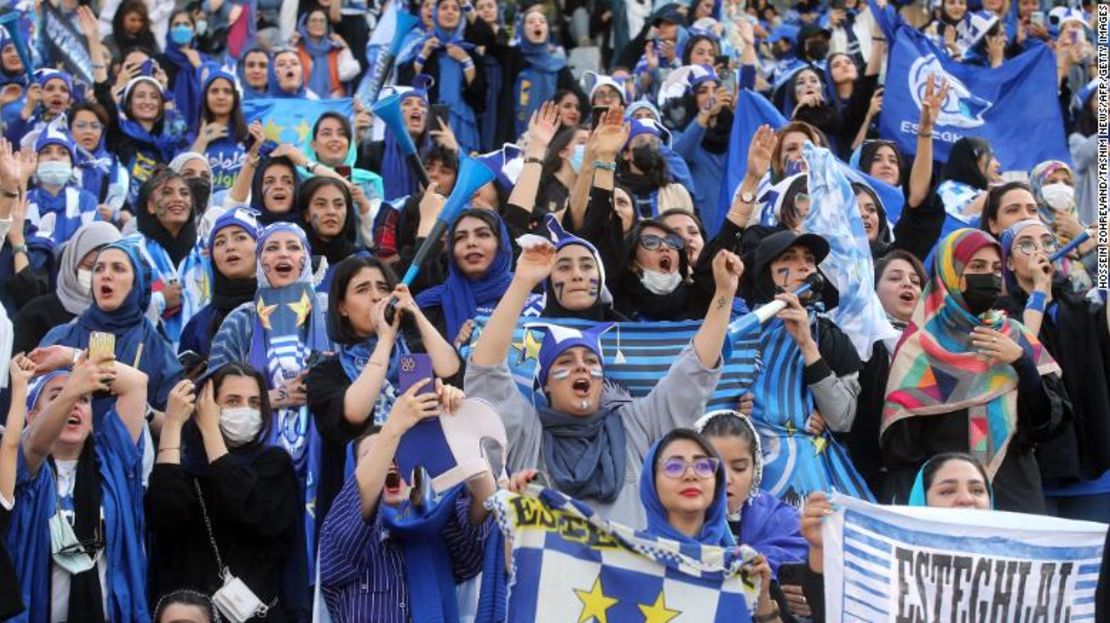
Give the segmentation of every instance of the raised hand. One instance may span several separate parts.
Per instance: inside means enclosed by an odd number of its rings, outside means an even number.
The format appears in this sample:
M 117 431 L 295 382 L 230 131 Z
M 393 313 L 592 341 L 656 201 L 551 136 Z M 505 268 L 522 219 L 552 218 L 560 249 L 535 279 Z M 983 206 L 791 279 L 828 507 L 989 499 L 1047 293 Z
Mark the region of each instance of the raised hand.
M 757 129 L 749 146 L 747 164 L 747 173 L 756 179 L 762 178 L 770 168 L 772 156 L 776 141 L 776 135 L 769 125 L 764 124 Z
M 82 33 L 90 44 L 94 41 L 98 43 L 100 42 L 99 28 L 97 18 L 88 5 L 79 5 L 76 11 L 79 25 Z
M 740 257 L 730 251 L 720 250 L 712 261 L 712 269 L 715 285 L 718 292 L 731 296 L 735 294 L 744 271 L 744 264 Z
M 9 371 L 12 389 L 19 387 L 26 388 L 31 378 L 35 375 L 36 365 L 30 358 L 20 353 L 13 358 L 9 367 Z
M 624 121 L 624 108 L 620 106 L 613 106 L 603 114 L 601 121 L 591 134 L 589 139 L 591 153 L 600 160 L 607 161 L 614 159 L 626 143 L 631 129 L 630 124 Z
M 935 87 L 935 75 L 930 74 L 926 81 L 925 93 L 922 102 L 919 124 L 919 132 L 931 134 L 938 115 L 949 94 L 950 85 L 946 76 L 942 81 L 939 87 Z
M 250 149 L 250 153 L 253 157 L 257 157 L 262 146 L 266 139 L 261 121 L 255 120 L 248 128 L 248 132 L 252 140 L 252 144 Z
M 177 383 L 169 393 L 165 414 L 165 424 L 181 426 L 192 416 L 196 399 L 194 386 L 191 380 L 183 379 Z
M 454 134 L 449 125 L 437 117 L 436 118 L 439 130 L 429 130 L 429 135 L 438 143 L 442 146 L 457 153 L 460 151 L 460 147 Z
M 382 430 L 388 430 L 399 436 L 423 419 L 437 417 L 440 412 L 440 396 L 435 390 L 429 379 L 421 379 L 397 398 Z
M 524 249 L 518 258 L 514 277 L 522 280 L 533 288 L 544 281 L 551 273 L 554 267 L 556 252 L 555 248 L 552 244 L 538 244 Z
M 24 177 L 22 169 L 22 160 L 17 158 L 9 141 L 0 137 L 0 188 L 12 192 L 16 192 L 23 183 Z
M 552 101 L 545 101 L 540 108 L 532 113 L 528 128 L 528 147 L 547 148 L 560 126 L 558 106 Z
M 61 368 L 67 367 L 72 364 L 74 357 L 74 349 L 70 347 L 55 344 L 50 346 L 36 348 L 26 355 L 36 365 L 35 374 L 43 374 Z

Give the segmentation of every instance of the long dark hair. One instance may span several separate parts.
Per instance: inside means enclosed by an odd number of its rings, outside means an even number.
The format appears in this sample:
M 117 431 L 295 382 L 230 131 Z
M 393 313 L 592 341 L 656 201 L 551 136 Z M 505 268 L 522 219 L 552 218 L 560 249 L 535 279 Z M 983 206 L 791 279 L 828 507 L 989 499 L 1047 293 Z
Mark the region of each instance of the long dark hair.
M 151 30 L 151 23 L 146 3 L 141 0 L 125 0 L 118 7 L 112 19 L 112 39 L 116 49 L 137 45 L 152 49 L 156 48 L 156 40 Z M 131 36 L 126 33 L 123 24 L 125 18 L 132 13 L 139 13 L 143 19 L 143 27 L 137 35 Z
M 263 443 L 268 438 L 272 423 L 272 414 L 268 396 L 268 383 L 261 373 L 245 362 L 232 361 L 223 365 L 209 376 L 209 382 L 213 384 L 213 399 L 217 398 L 223 383 L 228 377 L 242 377 L 254 379 L 258 387 L 260 396 L 259 410 L 262 418 L 262 425 L 254 440 L 246 445 L 251 446 Z
M 864 141 L 860 148 L 859 166 L 862 171 L 870 175 L 871 167 L 878 154 L 878 150 L 882 147 L 888 147 L 893 150 L 899 169 L 899 183 L 903 183 L 907 172 L 904 157 L 894 142 L 880 139 L 870 139 Z
M 1013 181 L 992 187 L 988 190 L 987 197 L 980 218 L 979 226 L 981 230 L 990 234 L 996 237 L 1000 237 L 1001 233 L 996 234 L 990 231 L 991 221 L 995 221 L 1002 206 L 1002 199 L 1004 195 L 1013 190 L 1025 190 L 1032 194 L 1032 190 L 1030 186 L 1024 182 L 1017 181 Z
M 564 159 L 560 156 L 560 152 L 569 145 L 577 134 L 578 128 L 569 126 L 562 126 L 557 131 L 548 147 L 542 164 L 541 175 L 541 179 L 552 176 L 561 169 Z
M 245 143 L 249 136 L 248 126 L 241 108 L 241 97 L 239 89 L 235 83 L 230 83 L 233 99 L 232 108 L 229 118 L 229 134 L 236 142 Z M 206 86 L 202 95 L 202 105 L 201 116 L 203 121 L 208 122 L 212 121 L 214 117 L 210 110 L 207 100 L 208 90 L 216 80 L 221 79 L 228 80 L 222 77 L 214 78 Z
M 354 139 L 352 132 L 351 122 L 345 116 L 333 111 L 329 111 L 320 115 L 313 126 L 311 136 L 313 141 L 315 141 L 321 125 L 326 119 L 332 119 L 339 122 L 344 135 L 348 141 L 348 150 L 353 143 Z
M 917 276 L 922 287 L 927 283 L 927 272 L 925 267 L 921 260 L 911 253 L 901 249 L 892 249 L 876 262 L 875 269 L 875 282 L 877 286 L 886 268 L 895 260 L 903 260 L 910 264 Z
M 329 302 L 327 320 L 327 328 L 329 336 L 334 342 L 346 345 L 353 345 L 365 339 L 355 333 L 348 318 L 342 316 L 339 312 L 340 305 L 345 299 L 347 289 L 352 279 L 364 269 L 376 269 L 380 271 L 390 291 L 398 284 L 398 278 L 389 265 L 375 257 L 358 255 L 347 258 L 337 265 L 334 272 L 328 294 Z

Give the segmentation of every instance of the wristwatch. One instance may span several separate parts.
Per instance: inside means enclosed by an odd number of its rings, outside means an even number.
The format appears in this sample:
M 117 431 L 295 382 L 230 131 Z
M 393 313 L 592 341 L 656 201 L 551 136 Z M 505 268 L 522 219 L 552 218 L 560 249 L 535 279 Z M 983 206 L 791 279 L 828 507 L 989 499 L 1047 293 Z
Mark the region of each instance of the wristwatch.
M 18 254 L 28 255 L 28 248 L 26 244 L 21 244 L 17 245 L 12 245 L 12 255 Z
M 750 191 L 743 191 L 740 196 L 740 201 L 745 204 L 754 204 L 756 198 L 754 193 Z

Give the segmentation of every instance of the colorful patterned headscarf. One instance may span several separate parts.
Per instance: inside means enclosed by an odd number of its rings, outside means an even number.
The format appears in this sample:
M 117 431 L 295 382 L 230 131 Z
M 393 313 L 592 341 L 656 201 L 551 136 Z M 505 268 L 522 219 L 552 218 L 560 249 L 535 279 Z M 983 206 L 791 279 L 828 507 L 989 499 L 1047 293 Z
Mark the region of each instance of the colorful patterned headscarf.
M 979 317 L 970 313 L 961 293 L 959 283 L 967 264 L 976 252 L 988 245 L 1000 250 L 999 243 L 986 232 L 965 228 L 954 231 L 942 240 L 935 255 L 931 281 L 926 287 L 894 357 L 889 378 L 880 436 L 894 423 L 910 417 L 945 414 L 967 408 L 969 415 L 969 453 L 983 464 L 992 479 L 1002 463 L 1017 423 L 1017 374 L 1012 365 L 984 358 L 971 343 L 971 330 L 977 326 L 987 326 L 1016 341 L 1035 364 L 1040 374 L 1060 373 L 1060 368 L 1047 351 L 1023 325 L 994 309 Z

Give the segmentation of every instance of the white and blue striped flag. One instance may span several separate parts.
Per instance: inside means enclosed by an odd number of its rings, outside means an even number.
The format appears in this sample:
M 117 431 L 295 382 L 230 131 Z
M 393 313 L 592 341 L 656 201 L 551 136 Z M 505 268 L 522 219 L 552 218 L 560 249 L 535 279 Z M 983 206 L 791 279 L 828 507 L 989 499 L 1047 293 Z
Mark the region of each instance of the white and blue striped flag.
M 831 499 L 837 511 L 823 521 L 826 620 L 847 622 L 898 621 L 1031 621 L 1080 623 L 1094 620 L 1095 596 L 1107 525 L 998 511 L 890 506 L 879 506 L 840 495 Z
M 600 518 L 589 506 L 551 489 L 533 487 L 521 495 L 502 490 L 486 503 L 493 508 L 500 529 L 512 543 L 512 575 L 508 598 L 507 623 L 539 623 L 577 621 L 638 621 L 678 623 L 748 623 L 758 595 L 758 584 L 748 582 L 741 574 L 741 566 L 758 554 L 749 547 L 680 546 L 678 542 L 652 537 Z

